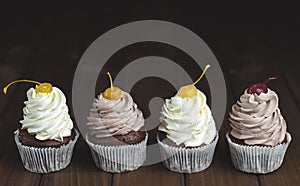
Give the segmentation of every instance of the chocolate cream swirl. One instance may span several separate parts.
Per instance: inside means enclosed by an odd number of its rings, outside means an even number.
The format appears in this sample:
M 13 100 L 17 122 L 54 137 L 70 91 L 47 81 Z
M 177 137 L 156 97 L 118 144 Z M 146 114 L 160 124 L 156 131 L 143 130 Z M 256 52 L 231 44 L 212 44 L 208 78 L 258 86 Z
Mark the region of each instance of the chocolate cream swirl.
M 286 123 L 278 107 L 278 97 L 276 93 L 268 88 L 268 93 L 261 93 L 260 95 L 254 94 L 248 94 L 246 89 L 238 102 L 232 106 L 232 110 L 229 114 L 229 123 L 232 129 L 231 131 L 231 135 L 236 138 L 244 141 L 245 144 L 250 145 L 261 145 L 274 146 L 281 143 L 284 140 L 286 131 Z
M 142 112 L 138 109 L 136 104 L 133 101 L 132 97 L 127 93 L 122 91 L 122 97 L 117 100 L 109 100 L 103 97 L 102 93 L 96 98 L 95 98 L 91 108 L 89 116 L 87 118 L 88 121 L 87 125 L 91 132 L 89 133 L 93 136 L 97 138 L 101 138 L 113 136 L 118 135 L 124 135 L 131 131 L 138 131 L 144 124 L 144 118 Z

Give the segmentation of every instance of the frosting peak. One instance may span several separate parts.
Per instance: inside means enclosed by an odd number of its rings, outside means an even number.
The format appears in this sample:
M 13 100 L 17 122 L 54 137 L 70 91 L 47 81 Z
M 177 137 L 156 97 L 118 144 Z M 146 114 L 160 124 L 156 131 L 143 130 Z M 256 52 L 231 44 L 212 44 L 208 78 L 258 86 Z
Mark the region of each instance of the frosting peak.
M 187 147 L 192 147 L 199 146 L 202 144 L 207 144 L 211 143 L 216 135 L 215 123 L 210 110 L 206 103 L 206 97 L 201 91 L 197 90 L 197 94 L 191 98 L 181 98 L 178 94 L 170 99 L 166 99 L 165 103 L 162 108 L 160 120 L 161 124 L 159 127 L 159 130 L 166 133 L 168 138 L 175 142 L 178 145 L 183 144 Z
M 131 131 L 138 131 L 144 124 L 144 120 L 142 112 L 137 108 L 137 105 L 133 101 L 132 97 L 126 92 L 122 91 L 122 97 L 117 100 L 109 100 L 103 97 L 103 94 L 101 94 L 96 98 L 95 98 L 90 111 L 89 117 L 87 117 L 88 122 L 87 125 L 91 132 L 91 135 L 97 138 L 107 137 L 115 135 L 122 135 L 126 134 Z
M 269 89 L 266 93 L 261 93 L 260 95 L 254 94 L 248 94 L 246 89 L 238 102 L 232 106 L 232 110 L 229 114 L 229 122 L 232 129 L 231 135 L 236 138 L 242 140 L 249 145 L 267 145 L 274 146 L 280 143 L 284 140 L 286 131 L 286 123 L 278 107 L 278 97 L 276 93 Z
M 27 92 L 28 101 L 23 102 L 27 105 L 23 108 L 24 119 L 19 122 L 22 124 L 22 129 L 27 129 L 28 133 L 35 136 L 36 139 L 41 140 L 46 140 L 51 139 L 59 141 L 63 141 L 63 137 L 67 137 L 71 135 L 71 131 L 73 127 L 73 123 L 68 113 L 68 108 L 66 104 L 66 99 L 64 95 L 60 89 L 54 87 L 50 93 L 37 93 L 34 88 L 30 88 Z

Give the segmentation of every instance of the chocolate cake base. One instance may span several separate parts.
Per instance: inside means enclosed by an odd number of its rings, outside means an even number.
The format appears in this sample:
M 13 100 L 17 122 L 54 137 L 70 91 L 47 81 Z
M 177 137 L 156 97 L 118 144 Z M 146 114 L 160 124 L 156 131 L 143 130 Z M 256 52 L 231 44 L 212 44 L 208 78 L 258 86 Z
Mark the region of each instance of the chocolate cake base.
M 255 145 L 250 145 L 245 143 L 244 140 L 238 139 L 231 135 L 231 134 L 230 132 L 229 136 L 232 142 L 240 145 L 249 146 L 260 146 L 264 147 L 262 146 L 268 147 L 272 147 L 269 145 L 263 145 L 259 144 Z M 283 144 L 287 143 L 287 138 L 286 135 L 284 139 L 281 143 L 280 143 L 276 145 Z
M 100 138 L 92 137 L 91 136 L 89 140 L 93 143 L 105 146 L 117 146 L 126 145 L 137 144 L 144 140 L 146 135 L 146 132 L 144 131 L 132 131 L 124 135 L 117 135 L 110 137 Z
M 175 142 L 168 138 L 166 133 L 165 132 L 161 132 L 161 131 L 157 134 L 159 135 L 159 139 L 161 142 L 173 147 L 176 147 L 180 148 L 180 147 L 189 149 L 202 147 L 206 145 L 207 144 L 202 144 L 198 146 L 190 147 L 185 147 L 185 145 L 183 144 L 177 145 Z
M 28 133 L 27 129 L 20 129 L 19 134 L 19 139 L 22 144 L 26 146 L 36 147 L 41 148 L 53 147 L 57 148 L 65 144 L 67 144 L 72 140 L 75 138 L 75 131 L 76 130 L 72 129 L 71 134 L 72 135 L 68 137 L 64 137 L 62 143 L 61 141 L 53 140 L 39 140 L 35 138 L 35 136 Z

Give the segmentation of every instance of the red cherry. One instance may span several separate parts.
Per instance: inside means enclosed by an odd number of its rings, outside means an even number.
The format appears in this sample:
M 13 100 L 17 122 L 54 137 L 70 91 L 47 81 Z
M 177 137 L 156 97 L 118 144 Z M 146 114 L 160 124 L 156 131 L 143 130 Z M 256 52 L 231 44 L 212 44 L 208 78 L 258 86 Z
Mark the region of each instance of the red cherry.
M 253 94 L 257 93 L 255 94 L 260 95 L 263 91 L 263 93 L 267 93 L 268 92 L 268 88 L 266 84 L 267 83 L 271 80 L 274 80 L 278 78 L 274 77 L 270 77 L 272 78 L 268 78 L 264 83 L 257 83 L 252 85 L 247 89 L 247 93 L 249 94 Z

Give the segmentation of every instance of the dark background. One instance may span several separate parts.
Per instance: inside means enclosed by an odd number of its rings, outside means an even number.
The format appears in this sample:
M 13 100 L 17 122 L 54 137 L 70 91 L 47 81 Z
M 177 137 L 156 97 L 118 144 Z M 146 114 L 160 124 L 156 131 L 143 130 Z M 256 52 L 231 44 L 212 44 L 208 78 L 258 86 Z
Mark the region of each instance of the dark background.
M 209 185 L 297 185 L 300 181 L 300 152 L 296 145 L 300 142 L 299 130 L 300 92 L 299 86 L 300 78 L 299 52 L 300 6 L 299 1 L 229 1 L 209 3 L 200 1 L 168 1 L 103 1 L 96 4 L 84 2 L 80 3 L 73 2 L 55 3 L 44 2 L 8 3 L 0 3 L 0 85 L 3 86 L 13 80 L 26 78 L 41 81 L 48 81 L 61 88 L 66 95 L 68 104 L 72 115 L 71 97 L 73 76 L 77 65 L 83 53 L 92 42 L 104 33 L 117 26 L 134 21 L 151 19 L 169 21 L 183 26 L 194 32 L 204 40 L 214 53 L 219 62 L 225 76 L 227 87 L 227 113 L 230 107 L 250 84 L 267 79 L 272 76 L 277 76 L 279 80 L 270 82 L 270 86 L 279 94 L 281 111 L 288 122 L 288 131 L 292 133 L 293 140 L 282 167 L 274 173 L 266 175 L 252 175 L 239 172 L 232 166 L 227 145 L 225 139 L 225 134 L 229 129 L 226 115 L 220 133 L 220 138 L 216 151 L 214 161 L 210 168 L 202 172 L 190 175 L 178 174 L 168 171 L 160 164 L 144 167 L 131 173 L 117 174 L 111 174 L 100 171 L 94 165 L 87 146 L 82 137 L 78 142 L 71 165 L 67 168 L 57 173 L 43 175 L 39 174 L 31 174 L 24 169 L 13 140 L 13 131 L 20 126 L 18 121 L 22 118 L 22 112 L 23 102 L 26 98 L 25 92 L 32 84 L 18 84 L 11 87 L 6 95 L 0 94 L 0 123 L 1 127 L 0 144 L 2 151 L 0 158 L 0 169 L 1 185 L 15 184 L 20 185 L 51 185 L 55 184 L 78 185 L 146 185 L 195 185 L 199 183 Z M 183 55 L 179 55 L 176 49 L 166 46 L 147 45 L 148 49 L 143 51 L 143 46 L 136 46 L 134 51 L 130 53 L 120 51 L 121 55 L 113 59 L 112 63 L 117 65 L 108 67 L 113 73 L 117 73 L 118 63 L 125 56 L 127 60 L 148 52 L 158 51 L 168 55 L 175 60 L 190 60 Z M 103 91 L 108 85 L 108 78 L 100 78 L 104 81 L 98 81 L 95 93 Z M 206 81 L 199 85 L 207 91 Z M 158 79 L 152 79 L 153 83 Z M 146 109 L 145 105 L 140 106 Z
M 187 28 L 199 35 L 208 45 L 214 53 L 223 69 L 226 68 L 226 63 L 235 63 L 243 69 L 248 68 L 255 68 L 255 62 L 270 64 L 276 63 L 282 66 L 297 65 L 297 49 L 299 49 L 299 3 L 295 1 L 237 2 L 217 2 L 213 3 L 194 1 L 183 2 L 179 1 L 117 1 L 107 2 L 95 3 L 61 3 L 57 4 L 47 3 L 6 3 L 1 4 L 0 18 L 1 22 L 0 39 L 1 64 L 9 64 L 11 60 L 5 57 L 6 53 L 21 52 L 28 52 L 29 60 L 24 61 L 25 66 L 33 62 L 37 50 L 46 50 L 42 52 L 49 52 L 49 47 L 55 51 L 46 55 L 44 59 L 39 59 L 40 70 L 46 71 L 48 66 L 57 64 L 57 56 L 66 57 L 61 63 L 67 63 L 69 68 L 65 78 L 72 78 L 76 65 L 85 49 L 97 38 L 107 31 L 122 24 L 140 20 L 153 19 L 174 22 Z M 274 59 L 265 59 L 263 56 L 266 51 L 272 53 Z M 237 51 L 243 56 L 236 56 L 235 61 L 229 61 L 228 56 L 236 55 Z M 42 77 L 34 77 L 33 74 L 28 74 L 32 79 L 47 80 Z
M 299 3 L 294 1 L 240 2 L 236 1 L 207 3 L 209 2 L 189 1 L 185 2 L 177 1 L 113 1 L 107 2 L 103 1 L 99 3 L 73 3 L 68 2 L 55 4 L 49 3 L 1 3 L 0 14 L 1 25 L 0 36 L 0 63 L 8 69 L 12 66 L 10 58 L 14 58 L 20 54 L 27 56 L 26 60 L 19 61 L 19 66 L 8 70 L 17 71 L 28 67 L 27 73 L 22 76 L 42 81 L 49 81 L 55 84 L 61 83 L 52 76 L 34 75 L 33 71 L 47 71 L 44 73 L 50 75 L 62 70 L 62 63 L 67 66 L 64 72 L 64 80 L 71 81 L 77 64 L 82 54 L 93 41 L 104 33 L 117 26 L 134 21 L 151 19 L 169 21 L 184 26 L 199 35 L 209 46 L 217 58 L 226 76 L 226 70 L 234 73 L 236 69 L 227 64 L 233 64 L 241 71 L 248 69 L 253 70 L 253 77 L 257 71 L 256 63 L 263 63 L 270 67 L 275 63 L 281 68 L 298 65 L 299 35 Z M 108 83 L 107 78 L 101 78 L 96 89 L 95 94 L 103 91 Z M 176 54 L 176 50 L 169 47 L 160 47 L 161 50 L 171 56 Z M 144 56 L 143 49 L 139 51 L 137 46 L 136 57 Z M 133 58 L 135 57 L 122 55 L 115 60 L 115 64 L 124 57 Z M 49 71 L 50 66 L 57 66 L 53 73 Z M 265 53 L 271 53 L 273 58 L 267 58 Z M 119 69 L 111 68 L 112 74 Z M 43 59 L 37 55 L 42 52 Z M 70 90 L 71 84 L 64 88 Z M 182 58 L 181 61 L 190 60 L 187 58 Z M 38 65 L 31 65 L 38 60 Z M 234 60 L 230 56 L 235 56 Z M 255 81 L 263 81 L 258 79 Z

